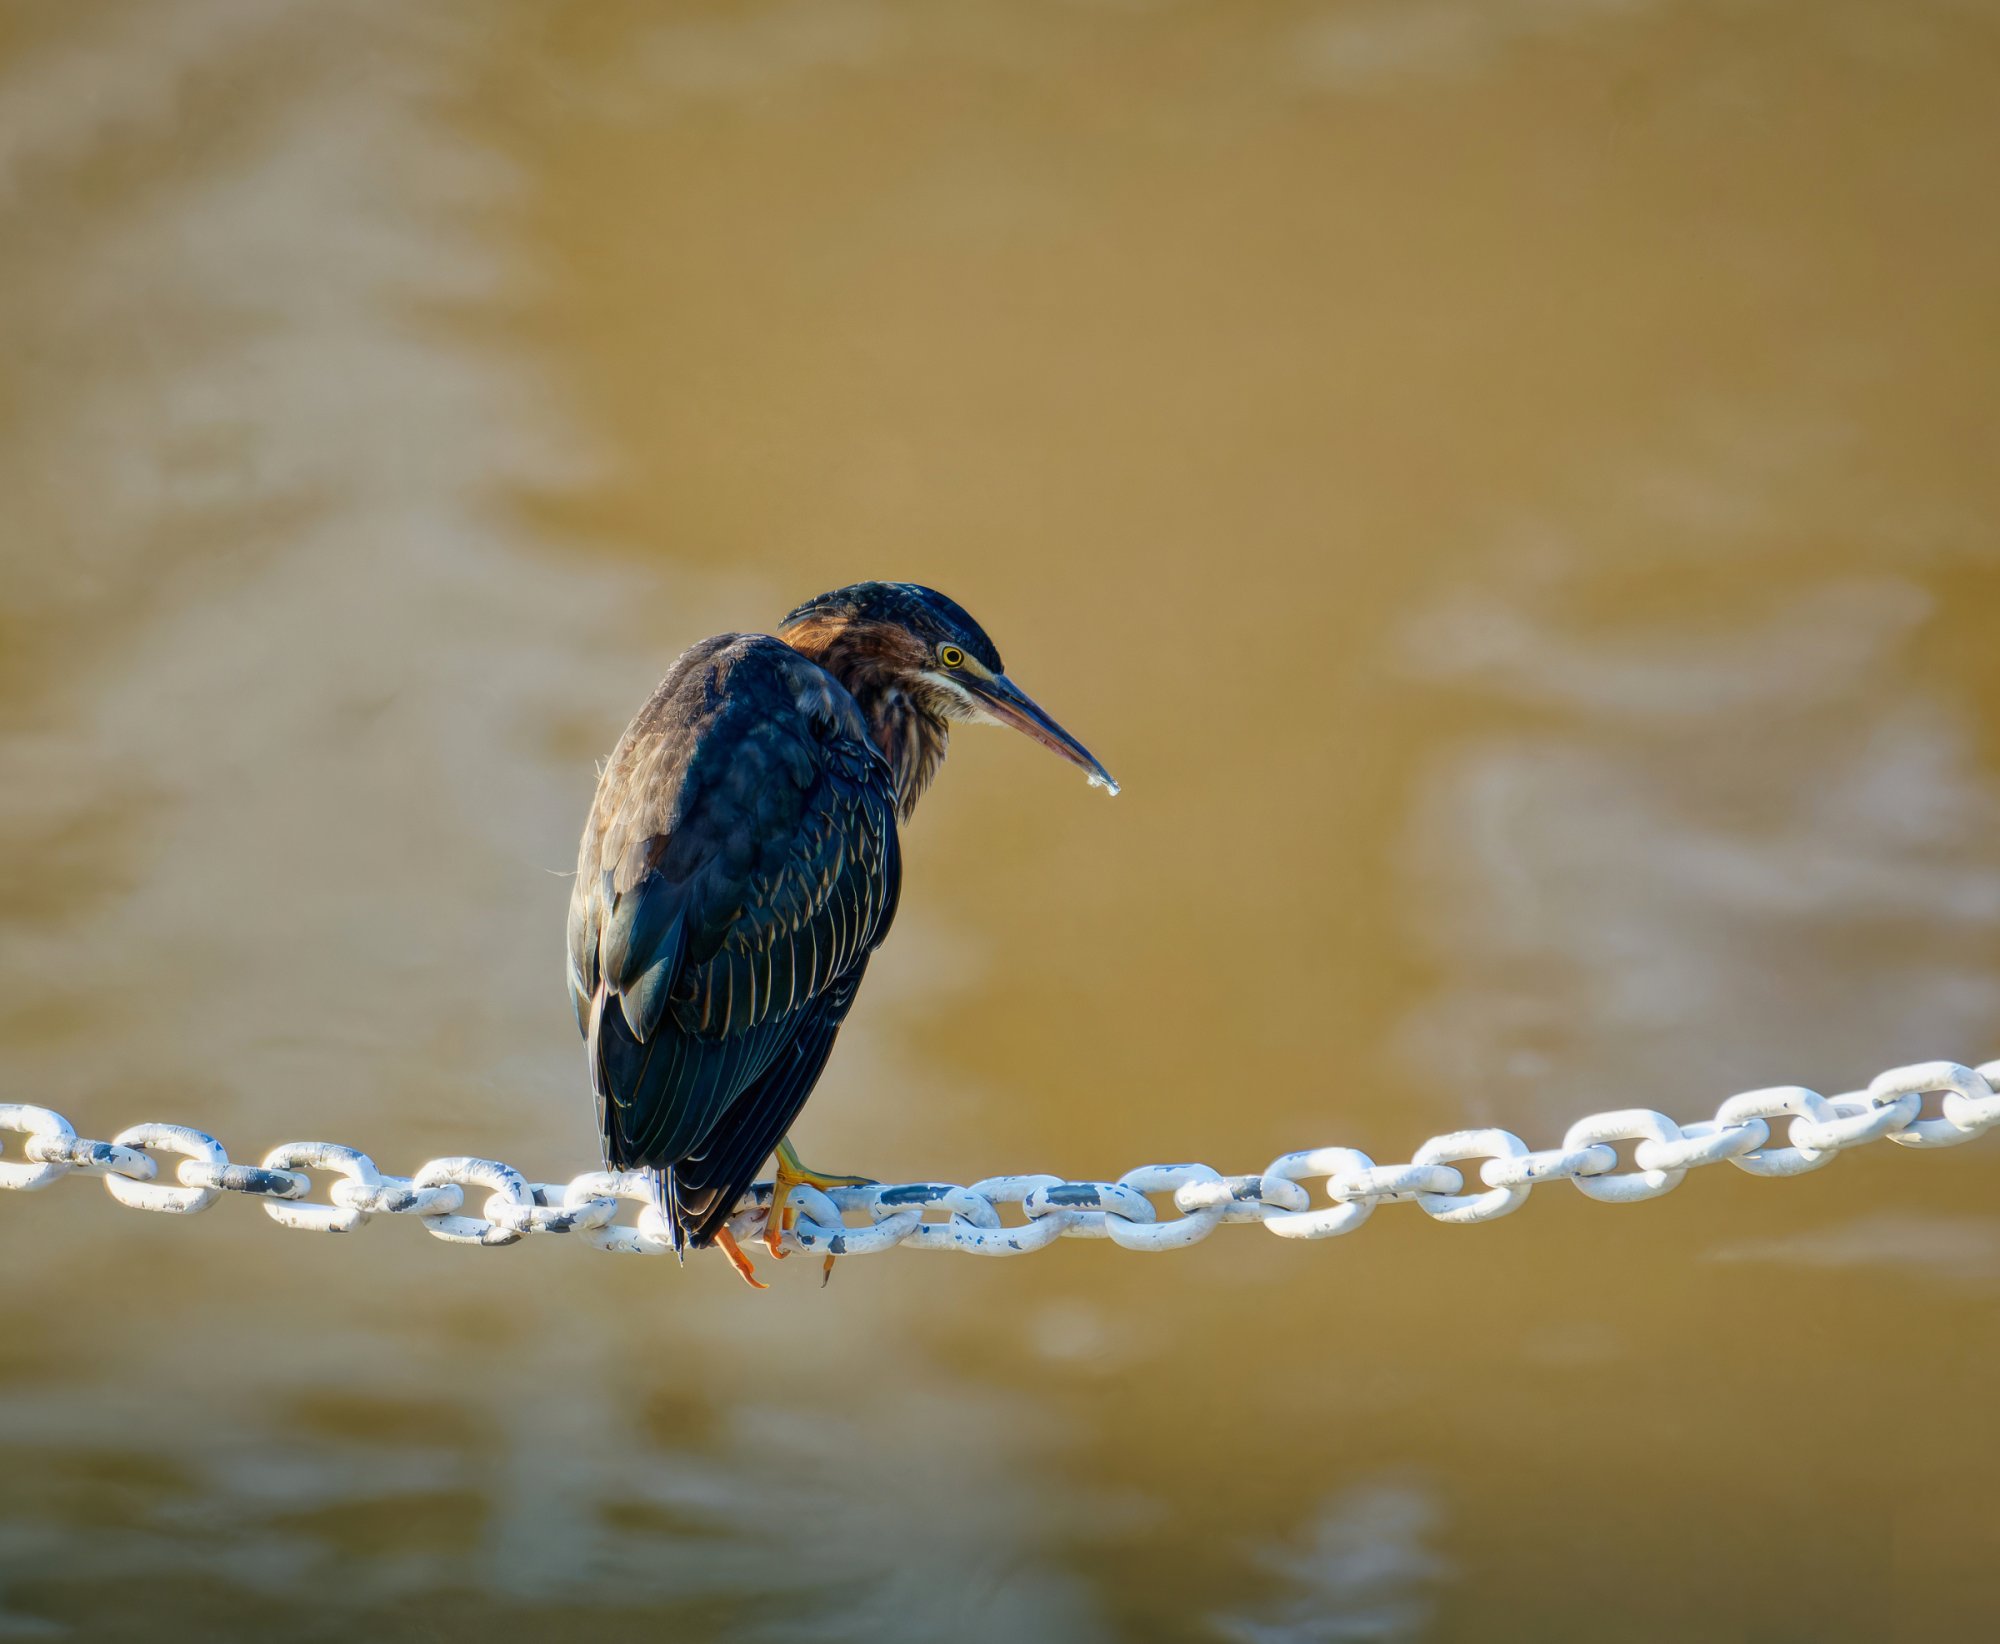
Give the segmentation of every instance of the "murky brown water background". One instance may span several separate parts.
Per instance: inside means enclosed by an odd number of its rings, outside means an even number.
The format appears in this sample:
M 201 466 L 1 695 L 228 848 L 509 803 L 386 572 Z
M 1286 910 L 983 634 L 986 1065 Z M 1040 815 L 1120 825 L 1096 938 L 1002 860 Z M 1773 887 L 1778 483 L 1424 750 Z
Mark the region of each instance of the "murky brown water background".
M 2000 308 L 2000 8 L 1964 0 L 1324 0 L 1295 4 L 373 4 L 358 0 L 6 0 L 0 55 L 0 1096 L 57 1105 L 99 1136 L 144 1117 L 202 1124 L 246 1157 L 294 1135 L 358 1143 L 389 1167 L 474 1151 L 559 1179 L 595 1161 L 559 960 L 566 880 L 597 757 L 680 646 L 862 575 L 935 581 L 988 623 L 1014 669 L 1126 782 L 1109 804 L 1022 740 L 967 733 L 909 837 L 904 911 L 801 1134 L 807 1156 L 897 1179 L 1203 1158 L 1231 1170 L 1332 1141 L 1399 1158 L 1430 1132 L 1490 1120 L 1551 1142 L 1578 1112 L 1637 1103 L 1696 1117 L 1730 1090 L 1792 1079 L 1839 1091 L 1900 1060 L 2000 1054 Z M 540 1244 L 467 1252 L 395 1224 L 316 1241 L 230 1202 L 191 1222 L 136 1216 L 81 1179 L 0 1205 L 0 1637 L 101 1639 L 643 1637 L 804 1640 L 1936 1639 L 1995 1626 L 2000 1141 L 1943 1154 L 1876 1148 L 1789 1184 L 1711 1170 L 1656 1205 L 1612 1210 L 1560 1187 L 1476 1232 L 1388 1209 L 1351 1239 L 1300 1247 L 1239 1227 L 1170 1258 L 1075 1242 L 1012 1264 L 898 1253 L 747 1293 L 726 1273 Z

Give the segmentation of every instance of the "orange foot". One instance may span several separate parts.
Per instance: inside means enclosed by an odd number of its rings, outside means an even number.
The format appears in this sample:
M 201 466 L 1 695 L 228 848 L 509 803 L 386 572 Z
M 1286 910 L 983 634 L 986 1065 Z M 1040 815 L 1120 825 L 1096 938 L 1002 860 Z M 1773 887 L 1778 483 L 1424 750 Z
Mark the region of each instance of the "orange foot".
M 796 1211 L 790 1202 L 792 1188 L 802 1183 L 823 1191 L 838 1187 L 874 1185 L 871 1178 L 820 1172 L 804 1165 L 787 1137 L 781 1140 L 776 1150 L 777 1166 L 763 1240 L 773 1259 L 782 1259 L 789 1253 L 782 1246 L 783 1237 L 796 1218 Z M 822 1283 L 830 1274 L 833 1257 L 826 1260 Z
M 769 1286 L 757 1278 L 753 1264 L 741 1249 L 732 1233 L 725 1227 L 716 1233 L 715 1242 L 740 1277 L 751 1287 L 758 1290 L 767 1290 Z

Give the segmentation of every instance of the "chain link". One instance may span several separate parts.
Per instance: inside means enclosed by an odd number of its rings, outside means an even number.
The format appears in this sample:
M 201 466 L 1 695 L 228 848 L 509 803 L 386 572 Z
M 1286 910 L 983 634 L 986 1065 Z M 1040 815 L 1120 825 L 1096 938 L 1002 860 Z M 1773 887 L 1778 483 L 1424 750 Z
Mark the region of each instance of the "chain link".
M 797 1218 L 785 1245 L 836 1257 L 904 1247 L 1009 1256 L 1040 1249 L 1060 1238 L 1105 1238 L 1127 1249 L 1157 1251 L 1197 1244 L 1225 1222 L 1258 1222 L 1278 1237 L 1321 1240 L 1354 1231 L 1383 1203 L 1414 1203 L 1435 1221 L 1471 1225 L 1513 1214 L 1540 1185 L 1566 1180 L 1601 1203 L 1635 1203 L 1673 1191 L 1690 1171 L 1725 1162 L 1758 1177 L 1793 1176 L 1826 1167 L 1841 1153 L 1882 1139 L 1915 1149 L 1961 1145 L 2000 1124 L 2000 1059 L 1975 1068 L 1939 1061 L 1887 1070 L 1862 1090 L 1829 1098 L 1799 1085 L 1747 1091 L 1724 1100 L 1712 1119 L 1681 1124 L 1652 1109 L 1610 1110 L 1577 1120 L 1557 1148 L 1538 1151 L 1504 1128 L 1469 1129 L 1430 1138 L 1404 1163 L 1379 1165 L 1363 1152 L 1334 1146 L 1285 1154 L 1260 1172 L 1227 1176 L 1201 1163 L 1142 1166 L 1111 1182 L 1033 1175 L 996 1176 L 967 1185 L 927 1182 L 792 1191 Z M 499 1247 L 533 1236 L 572 1234 L 598 1249 L 631 1254 L 669 1254 L 674 1240 L 647 1174 L 590 1171 L 566 1183 L 531 1182 L 507 1164 L 474 1156 L 430 1160 L 408 1178 L 384 1174 L 366 1154 L 328 1142 L 283 1142 L 254 1165 L 234 1162 L 217 1139 L 187 1126 L 143 1122 L 104 1142 L 81 1137 L 68 1119 L 46 1107 L 0 1103 L 0 1189 L 35 1192 L 72 1173 L 100 1177 L 120 1204 L 162 1214 L 195 1215 L 226 1194 L 254 1198 L 280 1226 L 346 1234 L 378 1216 L 415 1218 L 439 1240 Z M 770 1211 L 771 1183 L 752 1188 L 730 1223 L 740 1236 L 761 1230 Z M 334 1177 L 324 1199 L 315 1199 L 312 1172 Z M 1617 1143 L 1632 1142 L 1632 1169 L 1620 1169 Z M 1307 1183 L 1319 1182 L 1326 1202 L 1316 1205 Z M 629 1202 L 640 1206 L 630 1222 L 619 1220 Z M 477 1215 L 467 1206 L 483 1190 Z

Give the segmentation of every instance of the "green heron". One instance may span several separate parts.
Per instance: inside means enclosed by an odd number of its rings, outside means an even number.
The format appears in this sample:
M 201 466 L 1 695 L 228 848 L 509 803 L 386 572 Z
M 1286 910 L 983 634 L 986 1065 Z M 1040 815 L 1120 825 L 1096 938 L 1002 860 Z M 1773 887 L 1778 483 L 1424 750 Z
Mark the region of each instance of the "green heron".
M 583 832 L 568 921 L 570 991 L 584 1042 L 608 1166 L 652 1173 L 677 1252 L 718 1244 L 747 1283 L 764 1288 L 725 1224 L 768 1156 L 779 1159 L 765 1243 L 780 1258 L 793 1185 L 840 1186 L 864 1180 L 812 1171 L 800 1162 L 787 1134 L 820 1077 L 871 956 L 887 935 L 897 907 L 902 869 L 898 833 L 941 764 L 953 721 L 1011 725 L 1085 770 L 1093 784 L 1118 791 L 1104 766 L 1008 678 L 989 636 L 952 600 L 917 584 L 869 582 L 835 590 L 796 608 L 777 635 L 720 634 L 684 651 L 624 732 L 602 773 Z

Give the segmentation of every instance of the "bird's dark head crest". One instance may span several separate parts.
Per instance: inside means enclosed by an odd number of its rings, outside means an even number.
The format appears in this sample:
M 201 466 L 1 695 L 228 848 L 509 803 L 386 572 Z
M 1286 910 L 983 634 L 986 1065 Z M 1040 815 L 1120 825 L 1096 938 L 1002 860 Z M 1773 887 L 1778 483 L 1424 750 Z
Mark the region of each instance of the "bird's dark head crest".
M 994 675 L 1005 672 L 997 648 L 979 624 L 957 603 L 937 591 L 916 583 L 862 582 L 825 593 L 796 607 L 785 619 L 784 629 L 846 630 L 858 637 L 868 629 L 901 630 L 931 652 L 946 645 L 960 647 Z
M 802 604 L 789 615 L 778 637 L 838 679 L 853 695 L 896 774 L 899 802 L 906 817 L 942 759 L 951 722 L 996 723 L 1013 727 L 1085 770 L 1092 781 L 1116 793 L 1116 783 L 1089 752 L 1007 677 L 994 643 L 962 607 L 933 589 L 911 583 L 867 582 L 838 589 Z

